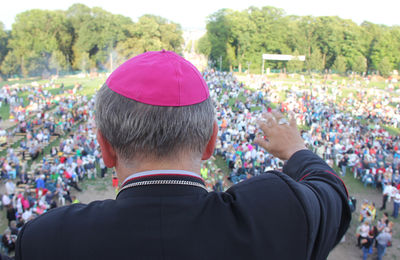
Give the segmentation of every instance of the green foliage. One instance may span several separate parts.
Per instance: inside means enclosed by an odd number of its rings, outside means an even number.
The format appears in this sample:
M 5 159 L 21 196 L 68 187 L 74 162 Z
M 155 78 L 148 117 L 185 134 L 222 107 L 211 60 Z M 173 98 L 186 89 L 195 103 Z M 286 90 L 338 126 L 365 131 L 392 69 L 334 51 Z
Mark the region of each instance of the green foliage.
M 147 51 L 158 51 L 163 49 L 170 50 L 180 53 L 182 50 L 183 39 L 181 26 L 177 24 L 169 21 L 161 17 L 152 15 L 145 15 L 139 18 L 137 24 L 130 24 L 126 26 L 126 31 L 127 37 L 118 43 L 117 48 L 118 53 L 125 59 Z
M 205 55 L 208 56 L 210 55 L 212 46 L 211 47 L 211 43 L 208 37 L 208 34 L 206 34 L 203 36 L 197 41 L 195 49 L 197 53 L 200 53 Z
M 391 27 L 365 22 L 359 26 L 351 20 L 325 16 L 321 17 L 286 15 L 282 9 L 268 6 L 259 8 L 252 6 L 242 11 L 236 11 L 228 9 L 221 9 L 207 17 L 207 33 L 195 45 L 195 50 L 208 56 L 216 68 L 220 66 L 225 70 L 248 68 L 253 72 L 261 70 L 263 53 L 281 54 L 306 55 L 306 63 L 295 60 L 289 62 L 275 61 L 265 61 L 265 68 L 278 69 L 287 68 L 289 72 L 305 69 L 309 71 L 323 71 L 328 68 L 343 74 L 347 70 L 359 73 L 370 71 L 378 71 L 385 76 L 389 76 L 392 69 L 400 69 L 400 25 Z M 2 23 L 0 23 L 0 71 L 2 76 L 11 77 L 15 75 L 34 76 L 71 70 L 81 70 L 85 71 L 110 69 L 127 58 L 148 51 L 166 49 L 181 53 L 183 42 L 181 26 L 159 16 L 144 15 L 135 23 L 130 18 L 113 14 L 97 7 L 90 8 L 82 4 L 74 4 L 65 11 L 31 10 L 18 14 L 10 32 L 5 31 Z
M 361 74 L 365 72 L 366 72 L 367 66 L 367 61 L 365 57 L 360 55 L 356 57 L 355 58 L 352 64 L 351 63 L 351 67 L 353 71 Z
M 53 63 L 57 63 L 65 69 L 71 53 L 72 36 L 71 33 L 72 28 L 64 13 L 60 11 L 34 10 L 30 10 L 17 15 L 16 20 L 12 27 L 11 36 L 9 43 L 10 50 L 5 59 L 7 61 L 5 74 L 22 72 L 23 76 L 34 75 L 39 75 L 44 71 L 50 72 L 49 63 L 53 53 L 58 53 L 53 58 Z M 9 62 L 11 61 L 17 61 L 19 71 Z M 10 55 L 12 57 L 6 58 Z
M 322 55 L 320 50 L 318 49 L 320 48 L 315 48 L 311 53 L 311 54 L 306 56 L 306 64 L 308 71 L 314 70 L 321 71 L 322 71 L 324 67 Z
M 206 36 L 201 39 L 198 51 L 209 56 L 209 59 L 217 63 L 221 57 L 224 69 L 237 68 L 240 72 L 244 66 L 251 62 L 251 68 L 260 71 L 262 60 L 261 56 L 265 53 L 279 54 L 306 55 L 306 61 L 301 67 L 299 62 L 266 61 L 264 66 L 273 69 L 282 69 L 285 65 L 289 71 L 298 70 L 304 66 L 308 71 L 324 71 L 329 68 L 343 74 L 347 69 L 360 74 L 372 70 L 379 70 L 380 66 L 393 69 L 400 69 L 400 26 L 389 27 L 365 22 L 360 26 L 350 20 L 342 19 L 338 17 L 287 16 L 281 9 L 266 6 L 261 8 L 250 7 L 242 11 L 235 11 L 227 9 L 219 10 L 208 17 Z M 385 56 L 387 60 L 381 64 Z
M 1 65 L 8 52 L 8 42 L 9 36 L 8 32 L 6 32 L 4 28 L 4 25 L 1 21 L 0 24 L 0 71 L 1 73 L 2 69 Z
M 368 63 L 369 69 L 374 70 L 379 70 L 381 74 L 389 75 L 390 70 L 394 68 L 398 69 L 400 62 L 400 50 L 399 46 L 400 34 L 400 26 L 389 27 L 382 25 L 376 25 L 368 22 L 364 22 L 362 26 L 368 34 L 370 41 L 368 51 Z M 382 68 L 386 73 L 382 73 L 381 70 Z
M 344 57 L 342 56 L 337 56 L 332 67 L 332 69 L 336 72 L 340 74 L 342 74 L 346 72 L 346 61 Z
M 330 68 L 336 58 L 340 52 L 340 44 L 343 38 L 343 30 L 341 26 L 341 19 L 337 17 L 328 17 L 317 17 L 315 21 L 314 33 L 316 38 L 315 45 L 317 45 L 321 52 L 322 60 L 322 64 L 323 68 Z
M 122 60 L 145 51 L 167 49 L 180 53 L 183 42 L 182 33 L 180 26 L 161 17 L 150 15 L 142 16 L 136 24 L 130 18 L 113 14 L 97 7 L 90 8 L 82 4 L 75 4 L 65 11 L 31 10 L 18 14 L 12 28 L 11 33 L 5 32 L 0 22 L 0 69 L 2 74 L 9 77 L 19 74 L 23 76 L 39 76 L 50 73 L 57 74 L 61 71 L 78 70 L 88 71 L 99 69 L 111 69 L 113 64 L 122 62 Z
M 384 129 L 389 132 L 390 136 L 391 135 L 397 136 L 400 135 L 400 129 L 395 127 L 389 126 L 384 126 Z
M 216 62 L 220 60 L 220 56 L 222 59 L 222 68 L 227 68 L 228 66 L 227 61 L 226 63 L 227 57 L 227 52 L 228 38 L 231 33 L 227 19 L 226 14 L 232 11 L 225 9 L 221 9 L 221 10 L 213 14 L 208 18 L 207 29 L 207 37 L 211 45 L 210 53 L 209 57 L 212 61 Z
M 6 55 L 1 64 L 1 73 L 7 76 L 7 77 L 11 77 L 14 74 L 19 74 L 20 72 L 20 68 L 18 59 L 15 54 L 11 52 Z
M 302 70 L 304 63 L 298 59 L 299 54 L 297 50 L 293 53 L 293 56 L 298 57 L 294 59 L 287 62 L 287 66 L 286 67 L 288 71 L 289 72 L 293 73 L 294 72 L 300 72 Z
M 78 12 L 80 18 L 76 21 L 77 25 L 80 21 L 79 27 L 74 28 L 76 35 L 76 41 L 73 47 L 75 59 L 73 63 L 75 69 L 87 69 L 88 66 L 90 69 L 107 67 L 109 59 L 109 55 L 119 41 L 126 39 L 125 31 L 124 30 L 127 25 L 133 24 L 130 19 L 119 15 L 114 15 L 98 7 L 92 8 L 87 15 L 88 10 L 82 7 L 82 11 Z
M 390 75 L 392 68 L 392 64 L 390 62 L 388 57 L 384 57 L 381 61 L 377 66 L 377 68 L 381 74 L 382 76 L 387 77 Z

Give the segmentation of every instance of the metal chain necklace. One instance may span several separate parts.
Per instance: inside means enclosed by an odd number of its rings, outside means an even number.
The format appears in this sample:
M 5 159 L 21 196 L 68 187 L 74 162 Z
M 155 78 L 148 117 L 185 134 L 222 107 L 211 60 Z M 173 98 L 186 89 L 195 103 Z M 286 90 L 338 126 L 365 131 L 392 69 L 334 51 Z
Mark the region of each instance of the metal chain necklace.
M 202 188 L 206 190 L 207 190 L 205 186 L 205 185 L 202 184 L 197 182 L 192 181 L 180 180 L 150 180 L 148 181 L 141 181 L 128 184 L 123 186 L 118 192 L 118 194 L 122 191 L 128 188 L 140 186 L 153 185 L 183 185 L 194 186 Z

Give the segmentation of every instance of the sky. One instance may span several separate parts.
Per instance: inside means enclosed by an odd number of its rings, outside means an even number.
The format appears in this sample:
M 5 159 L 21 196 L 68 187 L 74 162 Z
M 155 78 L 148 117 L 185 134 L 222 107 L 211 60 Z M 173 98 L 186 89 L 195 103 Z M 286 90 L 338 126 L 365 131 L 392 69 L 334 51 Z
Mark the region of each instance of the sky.
M 271 6 L 284 9 L 286 14 L 290 15 L 337 16 L 346 19 L 351 19 L 359 24 L 364 21 L 368 21 L 379 24 L 391 25 L 400 25 L 400 0 L 292 0 L 198 0 L 194 1 L 190 0 L 113 0 L 61 0 L 57 1 L 53 0 L 13 0 L 3 3 L 0 9 L 0 21 L 5 24 L 6 29 L 10 30 L 17 14 L 32 9 L 65 10 L 74 3 L 82 3 L 90 7 L 98 6 L 114 14 L 120 14 L 131 17 L 134 22 L 143 14 L 151 14 L 158 15 L 180 24 L 185 29 L 205 29 L 207 16 L 222 8 L 227 8 L 235 10 L 243 10 L 250 6 L 262 7 L 263 6 Z

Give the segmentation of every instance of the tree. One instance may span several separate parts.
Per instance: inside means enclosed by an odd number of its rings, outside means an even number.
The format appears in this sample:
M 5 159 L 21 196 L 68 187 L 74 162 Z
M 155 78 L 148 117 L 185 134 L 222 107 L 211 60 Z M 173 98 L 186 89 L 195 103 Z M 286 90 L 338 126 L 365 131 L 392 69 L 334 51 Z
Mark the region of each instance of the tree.
M 74 61 L 74 67 L 81 71 L 86 72 L 87 72 L 92 68 L 96 67 L 96 66 L 95 62 L 90 59 L 89 54 L 90 53 L 84 52 L 75 51 L 76 55 Z
M 60 70 L 69 66 L 69 64 L 66 58 L 60 50 L 57 50 L 53 51 L 50 57 L 49 64 L 48 68 L 49 67 L 51 73 L 54 69 L 56 71 L 54 72 L 58 75 Z
M 89 18 L 84 12 L 83 14 L 83 18 L 77 21 L 83 20 L 85 22 L 81 24 L 79 28 L 73 28 L 77 33 L 77 38 L 74 44 L 74 52 L 75 60 L 73 64 L 75 68 L 79 68 L 81 65 L 78 57 L 86 56 L 88 54 L 91 68 L 105 68 L 110 54 L 119 42 L 125 40 L 127 36 L 126 33 L 126 27 L 134 23 L 129 18 L 118 15 L 114 15 L 98 7 L 95 7 L 91 9 Z
M 21 69 L 18 58 L 13 52 L 9 52 L 5 57 L 1 65 L 1 73 L 4 75 L 8 77 L 10 77 L 13 75 L 19 74 L 21 73 L 20 69 Z
M 371 64 L 371 68 L 381 71 L 381 64 L 385 59 L 385 65 L 388 69 L 393 66 L 396 60 L 396 54 L 399 55 L 398 48 L 397 46 L 397 53 L 396 52 L 396 48 L 394 44 L 393 38 L 390 31 L 386 28 L 382 28 L 382 29 L 378 37 L 374 38 L 371 43 L 370 58 Z
M 204 34 L 196 43 L 196 47 L 195 48 L 197 53 L 199 53 L 203 54 L 208 57 L 210 55 L 212 46 L 210 41 L 208 37 L 208 34 Z
M 45 73 L 57 73 L 61 70 L 79 69 L 86 71 L 93 69 L 104 69 L 110 67 L 112 54 L 117 48 L 121 60 L 144 51 L 166 49 L 181 53 L 183 41 L 181 26 L 158 16 L 148 15 L 142 16 L 135 25 L 130 18 L 120 15 L 116 15 L 97 7 L 90 8 L 82 4 L 74 4 L 65 11 L 31 10 L 18 14 L 12 28 L 11 33 L 5 32 L 3 24 L 0 22 L 0 71 L 9 76 L 20 73 L 24 76 L 35 75 L 41 75 Z
M 322 63 L 324 68 L 331 67 L 332 64 L 339 51 L 339 42 L 341 39 L 340 18 L 336 17 L 328 17 L 317 17 L 315 21 L 314 33 L 316 37 L 316 42 L 315 40 L 316 46 L 320 49 L 322 57 Z
M 158 51 L 163 49 L 170 50 L 180 53 L 182 52 L 183 39 L 182 36 L 182 29 L 179 25 L 159 16 L 149 15 L 145 15 L 140 17 L 137 23 L 127 25 L 127 37 L 119 42 L 117 45 L 117 50 L 120 55 L 125 58 L 129 58 L 135 55 L 148 51 Z
M 391 73 L 392 69 L 392 65 L 387 57 L 384 57 L 380 63 L 379 63 L 377 67 L 380 73 L 383 77 L 388 77 Z
M 316 24 L 315 18 L 311 16 L 297 17 L 291 16 L 289 22 L 290 20 L 290 27 L 289 25 L 290 30 L 288 34 L 289 36 L 288 41 L 288 45 L 291 46 L 292 50 L 298 50 L 302 54 L 306 55 L 306 60 L 304 65 L 306 69 L 310 72 L 313 67 L 311 63 L 310 64 L 310 59 L 312 54 L 312 50 L 316 48 L 316 34 L 314 33 L 315 29 L 315 22 Z
M 298 57 L 299 55 L 298 51 L 296 50 L 293 54 L 294 57 L 295 55 L 295 58 L 287 62 L 287 66 L 286 67 L 288 72 L 300 72 L 302 70 L 304 63 L 303 61 L 300 61 Z
M 2 63 L 6 56 L 9 50 L 8 47 L 9 33 L 4 29 L 4 25 L 1 21 L 0 24 L 0 73 L 2 70 Z
M 333 65 L 332 68 L 334 71 L 340 74 L 342 74 L 346 72 L 346 61 L 344 57 L 342 56 L 337 56 Z
M 226 13 L 226 19 L 230 32 L 226 49 L 227 51 L 226 55 L 229 66 L 231 71 L 233 66 L 238 67 L 240 72 L 243 64 L 249 62 L 250 51 L 252 40 L 252 36 L 256 30 L 255 26 L 248 12 L 230 11 Z
M 207 37 L 202 38 L 203 53 L 208 54 L 211 60 L 218 61 L 222 56 L 223 66 L 226 70 L 230 66 L 241 68 L 243 64 L 251 63 L 253 68 L 260 68 L 262 60 L 260 56 L 264 53 L 285 54 L 293 53 L 297 50 L 301 55 L 306 55 L 305 67 L 309 70 L 337 69 L 342 74 L 346 69 L 350 69 L 364 72 L 368 69 L 376 69 L 385 56 L 393 69 L 400 67 L 400 26 L 389 27 L 365 22 L 360 26 L 350 20 L 337 17 L 286 16 L 283 10 L 267 6 L 262 8 L 250 7 L 242 11 L 235 11 L 227 9 L 221 9 L 209 16 L 207 23 Z M 274 68 L 282 68 L 284 62 L 266 62 L 266 66 Z M 292 71 L 296 61 L 284 64 Z M 366 58 L 367 68 L 364 69 L 362 57 Z
M 259 8 L 252 6 L 242 11 L 236 11 L 228 9 L 220 9 L 207 18 L 207 32 L 195 45 L 196 51 L 204 54 L 217 65 L 221 60 L 223 69 L 241 68 L 250 64 L 252 71 L 260 71 L 263 53 L 284 54 L 296 53 L 307 56 L 304 64 L 296 60 L 287 62 L 277 61 L 267 61 L 265 67 L 280 69 L 286 66 L 289 71 L 298 71 L 304 66 L 308 71 L 330 69 L 343 73 L 346 69 L 361 73 L 372 70 L 378 70 L 386 76 L 393 69 L 400 69 L 400 26 L 386 26 L 365 22 L 359 25 L 350 20 L 326 16 L 322 17 L 285 15 L 282 9 L 267 6 Z M 57 73 L 61 70 L 79 69 L 87 71 L 91 69 L 109 69 L 112 62 L 119 63 L 128 58 L 146 51 L 166 49 L 181 53 L 183 44 L 182 31 L 180 25 L 161 17 L 152 15 L 143 15 L 135 24 L 130 18 L 113 14 L 97 7 L 90 8 L 82 4 L 74 4 L 65 11 L 31 10 L 18 14 L 10 32 L 4 31 L 4 25 L 0 22 L 0 70 L 3 75 L 11 76 L 15 74 L 32 75 L 40 75 L 44 72 Z
M 221 59 L 222 66 L 223 70 L 228 68 L 228 62 L 226 61 L 227 53 L 227 49 L 229 38 L 231 34 L 230 30 L 229 23 L 226 18 L 226 14 L 231 11 L 227 9 L 222 9 L 214 13 L 208 17 L 208 21 L 206 26 L 207 30 L 207 38 L 211 44 L 211 48 L 210 52 L 209 59 L 215 62 L 219 61 Z
M 322 71 L 323 69 L 324 68 L 322 55 L 319 49 L 320 48 L 314 48 L 312 51 L 310 56 L 306 57 L 306 66 L 309 72 L 311 72 L 311 70 Z
M 52 53 L 59 50 L 59 54 L 56 58 L 58 63 L 63 65 L 65 70 L 67 63 L 65 60 L 69 60 L 71 53 L 71 46 L 72 42 L 71 27 L 66 18 L 65 13 L 58 11 L 30 10 L 17 15 L 16 20 L 12 27 L 11 38 L 9 42 L 10 56 L 7 60 L 8 62 L 16 58 L 18 66 L 20 67 L 19 71 L 25 76 L 30 75 L 41 75 L 43 71 L 50 71 L 49 64 Z M 12 66 L 8 66 L 10 69 Z
M 355 72 L 362 74 L 366 72 L 367 66 L 367 61 L 365 57 L 360 55 L 354 59 L 354 63 L 351 64 L 351 69 Z
M 88 58 L 88 53 L 84 49 L 80 48 L 77 44 L 80 34 L 80 28 L 84 26 L 88 22 L 92 19 L 91 9 L 85 5 L 81 4 L 74 4 L 66 10 L 66 16 L 72 27 L 72 39 L 73 37 L 71 49 L 72 49 L 72 54 L 70 58 L 70 62 L 73 69 L 77 69 L 84 70 L 88 69 L 92 66 L 89 66 L 90 62 L 89 61 L 85 62 L 89 67 L 89 68 L 84 67 L 82 69 L 82 58 L 83 56 Z
M 224 69 L 236 67 L 240 70 L 244 64 L 251 64 L 252 69 L 260 69 L 262 61 L 261 56 L 264 53 L 287 53 L 292 52 L 286 43 L 288 38 L 283 32 L 287 30 L 288 20 L 284 15 L 284 10 L 268 6 L 263 8 L 251 7 L 241 12 L 228 9 L 222 9 L 209 16 L 207 24 L 207 38 L 211 46 L 209 58 L 214 61 L 218 61 L 222 59 L 222 66 Z M 281 68 L 284 64 L 281 62 L 275 62 L 266 65 Z
M 284 54 L 291 53 L 292 51 L 287 44 L 287 34 L 285 33 L 287 29 L 289 20 L 285 15 L 284 10 L 270 6 L 266 6 L 261 8 L 251 7 L 244 11 L 249 13 L 249 18 L 251 22 L 252 29 L 250 33 L 251 38 L 250 41 L 251 44 L 246 53 L 246 63 L 251 61 L 251 68 L 261 68 L 262 62 L 261 56 L 263 53 Z M 284 62 L 274 62 L 270 63 L 267 61 L 266 66 L 280 69 L 284 67 Z

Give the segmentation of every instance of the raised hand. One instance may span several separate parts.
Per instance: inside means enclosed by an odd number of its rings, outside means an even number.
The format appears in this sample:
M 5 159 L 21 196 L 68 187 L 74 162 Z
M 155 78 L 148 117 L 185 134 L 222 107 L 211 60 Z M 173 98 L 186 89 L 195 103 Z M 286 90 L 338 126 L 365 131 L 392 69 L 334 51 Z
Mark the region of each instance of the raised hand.
M 259 136 L 255 139 L 255 143 L 259 145 L 265 149 L 274 156 L 279 158 L 283 160 L 287 160 L 296 152 L 303 149 L 307 149 L 302 138 L 301 138 L 299 130 L 297 129 L 296 120 L 294 114 L 292 114 L 289 123 L 286 119 L 283 114 L 277 111 L 273 111 L 270 113 L 263 113 L 261 118 L 257 122 L 260 128 L 263 132 L 265 136 Z

